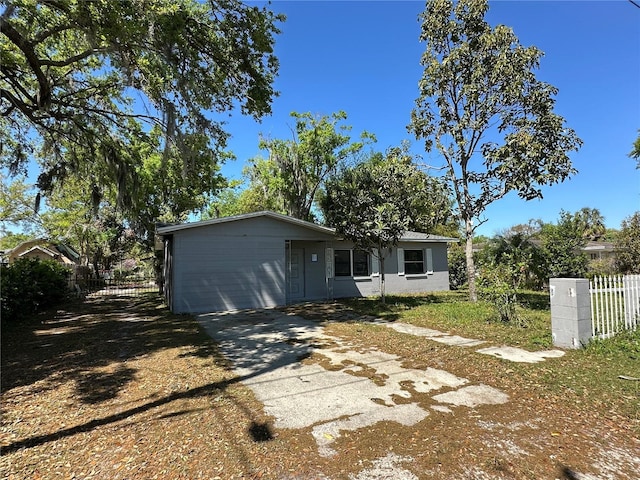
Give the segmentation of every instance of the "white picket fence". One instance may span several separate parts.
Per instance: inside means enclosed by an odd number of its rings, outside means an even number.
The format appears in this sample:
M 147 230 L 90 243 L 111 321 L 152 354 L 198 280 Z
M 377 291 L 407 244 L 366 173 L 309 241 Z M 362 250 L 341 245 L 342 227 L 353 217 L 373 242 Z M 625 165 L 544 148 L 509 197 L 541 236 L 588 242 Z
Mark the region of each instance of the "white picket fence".
M 594 337 L 608 338 L 625 329 L 636 329 L 640 323 L 640 275 L 615 275 L 611 276 L 594 277 L 590 282 L 590 288 L 592 323 L 592 333 Z

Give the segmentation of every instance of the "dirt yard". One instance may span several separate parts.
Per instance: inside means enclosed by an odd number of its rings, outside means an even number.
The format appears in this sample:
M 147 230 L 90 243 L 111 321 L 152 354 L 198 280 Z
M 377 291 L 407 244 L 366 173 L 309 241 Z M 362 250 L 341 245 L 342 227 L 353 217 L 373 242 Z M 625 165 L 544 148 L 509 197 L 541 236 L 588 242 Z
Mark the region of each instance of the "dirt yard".
M 153 297 L 142 299 L 111 298 L 81 302 L 17 326 L 2 322 L 2 407 L 0 477 L 11 479 L 63 478 L 94 479 L 199 479 L 423 479 L 636 479 L 640 466 L 640 418 L 627 413 L 639 407 L 640 387 L 624 401 L 632 406 L 623 413 L 616 406 L 590 401 L 588 393 L 554 387 L 551 375 L 557 375 L 559 365 L 566 365 L 566 375 L 573 375 L 570 358 L 550 359 L 536 366 L 512 363 L 455 346 L 444 345 L 362 321 L 339 305 L 319 305 L 313 310 L 290 309 L 286 313 L 302 314 L 320 323 L 328 335 L 342 339 L 357 351 L 382 351 L 402 359 L 403 367 L 414 369 L 444 369 L 475 384 L 486 384 L 507 394 L 509 402 L 495 405 L 461 406 L 438 412 L 432 396 L 406 386 L 412 398 L 394 397 L 396 404 L 414 402 L 430 412 L 423 420 L 409 426 L 386 420 L 364 428 L 343 432 L 331 445 L 335 455 L 321 456 L 311 428 L 277 428 L 249 388 L 243 385 L 217 347 L 191 317 L 169 314 Z M 321 351 L 302 359 L 303 363 L 341 370 L 346 366 L 328 363 Z M 382 384 L 387 380 L 370 368 L 352 369 L 356 376 Z

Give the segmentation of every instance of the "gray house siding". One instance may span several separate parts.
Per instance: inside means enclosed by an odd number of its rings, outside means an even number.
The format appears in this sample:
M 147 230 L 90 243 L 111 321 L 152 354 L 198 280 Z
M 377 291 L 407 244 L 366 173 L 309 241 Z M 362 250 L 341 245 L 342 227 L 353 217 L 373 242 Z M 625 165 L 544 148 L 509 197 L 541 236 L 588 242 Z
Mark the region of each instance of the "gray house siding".
M 284 243 L 276 238 L 265 238 L 258 240 L 252 237 L 197 235 L 193 231 L 174 236 L 174 258 L 179 258 L 180 262 L 174 262 L 174 311 L 179 313 L 184 312 L 203 312 L 212 310 L 229 310 L 239 308 L 254 308 L 280 305 L 285 302 L 285 280 Z
M 386 287 L 387 293 L 414 293 L 449 290 L 449 277 L 447 261 L 447 245 L 445 243 L 400 242 L 397 247 L 406 250 L 420 250 L 425 251 L 431 249 L 431 256 L 433 263 L 431 273 L 411 274 L 407 273 L 399 274 L 404 268 L 399 268 L 397 248 L 387 259 L 385 267 L 387 271 L 386 280 Z
M 379 260 L 368 256 L 368 274 L 357 276 L 356 259 L 352 243 L 338 239 L 333 230 L 268 212 L 245 215 L 189 224 L 160 227 L 157 233 L 164 238 L 165 254 L 164 276 L 165 298 L 175 313 L 190 313 L 272 307 L 298 302 L 350 297 L 380 295 Z M 396 248 L 385 260 L 386 294 L 449 290 L 447 259 L 447 241 L 454 240 L 409 233 L 406 242 L 399 243 L 400 255 Z M 335 275 L 335 254 L 341 250 L 351 251 L 351 275 Z M 413 264 L 404 264 L 402 251 L 419 250 L 408 254 Z M 416 257 L 422 258 L 419 273 L 415 261 Z M 357 264 L 364 265 L 360 256 Z
M 192 313 L 212 311 L 270 307 L 287 304 L 287 241 L 294 239 L 315 239 L 315 244 L 323 235 L 300 226 L 279 221 L 266 217 L 257 217 L 238 222 L 231 222 L 175 231 L 172 235 L 172 254 L 170 258 L 177 259 L 172 266 L 172 293 L 167 293 L 172 299 L 172 310 L 177 313 Z M 308 270 L 311 274 L 315 270 L 309 266 Z
M 400 242 L 397 247 L 406 250 L 422 250 L 426 254 L 426 250 L 431 249 L 431 257 L 433 261 L 433 269 L 430 273 L 412 274 L 400 274 L 397 248 L 393 249 L 391 253 L 386 255 L 384 260 L 385 276 L 385 288 L 387 294 L 402 293 L 419 293 L 431 291 L 439 291 L 450 290 L 447 260 L 447 244 L 431 242 Z M 366 277 L 334 277 L 332 281 L 333 287 L 333 298 L 343 298 L 361 296 L 366 297 L 380 294 L 380 275 L 379 270 Z M 345 242 L 334 242 L 333 249 L 353 249 L 352 244 Z

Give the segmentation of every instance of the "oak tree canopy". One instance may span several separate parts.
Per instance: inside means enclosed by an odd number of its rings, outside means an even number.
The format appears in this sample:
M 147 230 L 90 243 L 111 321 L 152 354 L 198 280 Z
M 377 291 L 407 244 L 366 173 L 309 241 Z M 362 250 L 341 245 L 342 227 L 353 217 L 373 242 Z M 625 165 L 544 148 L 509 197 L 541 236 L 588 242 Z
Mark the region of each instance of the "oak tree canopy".
M 184 177 L 209 175 L 219 161 L 228 136 L 223 120 L 233 109 L 258 118 L 270 113 L 271 103 L 276 93 L 272 85 L 279 64 L 273 53 L 274 37 L 279 31 L 275 24 L 285 18 L 263 7 L 249 6 L 238 0 L 122 0 L 7 0 L 0 8 L 0 165 L 14 174 L 24 172 L 30 159 L 38 159 L 39 167 L 38 187 L 44 191 L 51 191 L 69 176 L 83 177 L 94 184 L 96 201 L 105 185 L 115 186 L 120 193 L 117 200 L 124 205 L 132 202 L 131 193 L 136 191 L 137 179 L 136 158 L 127 152 L 131 144 L 145 143 L 154 127 L 162 132 L 161 150 L 165 159 L 179 159 Z

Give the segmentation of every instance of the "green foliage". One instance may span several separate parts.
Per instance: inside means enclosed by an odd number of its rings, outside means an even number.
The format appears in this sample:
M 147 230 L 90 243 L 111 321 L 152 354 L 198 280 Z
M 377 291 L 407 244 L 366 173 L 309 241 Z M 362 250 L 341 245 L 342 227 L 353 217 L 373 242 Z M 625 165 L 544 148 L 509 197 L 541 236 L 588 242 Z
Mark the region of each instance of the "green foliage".
M 466 258 L 464 248 L 462 245 L 456 243 L 454 244 L 450 244 L 448 248 L 448 257 L 449 279 L 450 289 L 457 290 L 463 288 L 467 283 Z
M 443 158 L 457 203 L 460 219 L 464 224 L 466 240 L 470 245 L 477 225 L 473 223 L 489 205 L 514 190 L 523 199 L 542 198 L 541 186 L 557 183 L 576 173 L 566 152 L 578 149 L 582 143 L 573 130 L 566 127 L 563 118 L 553 112 L 557 88 L 535 79 L 534 70 L 538 68 L 542 52 L 535 47 L 522 47 L 511 29 L 501 25 L 493 28 L 483 19 L 489 7 L 487 0 L 429 0 L 422 16 L 422 29 L 420 39 L 427 44 L 421 60 L 424 70 L 410 128 L 418 138 L 424 138 L 427 151 L 435 146 Z M 469 245 L 467 257 L 470 299 L 475 300 L 475 267 Z
M 572 214 L 562 210 L 557 224 L 544 224 L 541 229 L 540 236 L 545 263 L 546 277 L 551 278 L 563 277 L 574 278 L 584 277 L 587 273 L 588 259 L 582 250 L 587 242 L 584 229 L 584 223 L 578 214 Z
M 2 265 L 2 270 L 0 276 L 0 296 L 2 304 L 2 320 L 17 320 L 23 318 L 40 310 L 57 304 L 63 300 L 67 291 L 67 279 L 70 273 L 66 267 L 59 263 L 52 260 L 43 260 L 24 258 L 17 260 L 9 266 Z
M 271 139 L 261 138 L 259 146 L 270 153 L 267 159 L 255 157 L 245 172 L 250 181 L 248 198 L 242 200 L 252 200 L 249 204 L 259 203 L 262 207 L 257 210 L 275 210 L 303 220 L 314 221 L 312 210 L 325 181 L 342 164 L 349 158 L 361 151 L 365 143 L 376 139 L 370 134 L 364 131 L 359 142 L 352 142 L 348 133 L 352 127 L 338 124 L 347 119 L 346 113 L 341 111 L 328 116 L 315 117 L 310 113 L 290 113 L 296 122 L 292 140 Z
M 516 264 L 511 262 L 507 263 L 490 264 L 483 265 L 480 276 L 479 289 L 480 296 L 491 304 L 495 309 L 500 320 L 505 323 L 509 323 L 520 326 L 526 326 L 518 313 L 519 302 L 518 299 L 518 290 L 516 284 L 517 280 L 522 274 L 520 267 Z
M 620 273 L 631 274 L 640 274 L 640 210 L 622 221 L 621 228 L 615 242 L 616 254 L 616 266 Z
M 640 134 L 639 134 L 633 145 L 633 150 L 629 153 L 629 157 L 636 160 L 637 162 L 637 168 L 640 169 Z
M 543 254 L 539 246 L 532 241 L 531 237 L 524 233 L 516 233 L 511 232 L 496 236 L 484 247 L 481 257 L 481 264 L 506 265 L 511 273 L 511 281 L 517 291 L 522 288 L 533 289 L 539 289 L 547 280 Z
M 615 258 L 608 257 L 589 261 L 586 276 L 587 278 L 591 279 L 596 276 L 608 276 L 617 274 L 619 271 L 616 267 Z
M 640 358 L 640 328 L 636 328 L 635 330 L 629 329 L 619 332 L 613 337 L 604 339 L 597 337 L 592 338 L 585 347 L 585 353 L 592 355 L 603 356 L 605 357 L 614 354 L 622 353 L 631 356 L 636 359 Z
M 131 165 L 138 180 L 138 190 L 132 194 L 131 208 L 125 211 L 129 226 L 146 242 L 146 246 L 151 248 L 156 222 L 185 222 L 190 213 L 199 211 L 206 206 L 209 196 L 217 191 L 226 184 L 220 173 L 219 161 L 230 158 L 229 154 L 219 153 L 217 159 L 211 155 L 202 139 L 193 147 L 198 150 L 190 157 L 182 157 L 178 149 L 172 149 L 169 153 L 159 154 L 161 144 L 160 131 L 153 129 L 150 144 L 134 141 L 136 161 Z M 117 206 L 117 193 L 112 191 L 104 198 L 113 206 Z
M 453 217 L 452 204 L 447 187 L 439 178 L 431 177 L 418 169 L 408 151 L 408 145 L 391 148 L 384 154 L 373 154 L 368 161 L 359 164 L 352 168 L 344 168 L 327 182 L 325 195 L 321 205 L 327 224 L 337 228 L 339 232 L 356 243 L 360 247 L 368 251 L 374 248 L 385 248 L 395 245 L 404 232 L 408 230 L 432 233 L 436 230 L 450 228 Z
M 154 125 L 161 126 L 163 159 L 172 156 L 184 159 L 185 168 L 206 176 L 209 170 L 191 162 L 201 156 L 211 163 L 217 162 L 228 137 L 220 117 L 238 107 L 242 113 L 258 118 L 270 113 L 272 99 L 276 94 L 272 86 L 279 64 L 273 53 L 274 37 L 279 32 L 275 24 L 285 19 L 264 7 L 250 6 L 238 0 L 200 1 L 195 0 L 113 1 L 12 0 L 4 2 L 0 15 L 0 90 L 0 107 L 3 113 L 0 122 L 1 163 L 14 173 L 23 170 L 34 154 L 39 157 L 41 172 L 37 185 L 46 192 L 58 187 L 69 176 L 86 177 L 88 172 L 100 172 L 96 185 L 108 184 L 118 189 L 123 199 L 137 188 L 135 173 L 140 162 L 132 148 L 136 141 L 153 144 L 146 133 Z
M 391 248 L 396 245 L 406 231 L 419 229 L 428 231 L 444 223 L 452 216 L 448 191 L 440 181 L 425 174 L 416 167 L 405 147 L 390 149 L 384 157 L 379 154 L 374 155 L 367 161 L 350 168 L 345 168 L 327 182 L 325 195 L 321 204 L 327 224 L 336 228 L 337 233 L 354 242 L 357 248 L 371 253 L 378 252 L 381 270 L 381 292 L 384 299 L 384 261 Z
M 604 218 L 598 209 L 585 207 L 574 214 L 577 222 L 580 224 L 579 228 L 581 228 L 583 232 L 583 237 L 588 240 L 595 241 L 602 240 L 605 236 L 607 231 L 604 222 Z
M 39 219 L 37 215 L 37 210 L 39 206 L 40 198 L 34 187 L 26 182 L 26 177 L 21 176 L 11 179 L 2 171 L 0 171 L 0 234 L 4 235 L 8 233 L 7 227 L 11 226 L 18 227 L 25 232 L 31 232 L 39 227 Z
M 4 251 L 12 249 L 22 243 L 32 238 L 32 236 L 28 234 L 21 233 L 5 232 L 0 239 L 0 250 Z
M 143 240 L 134 233 L 127 225 L 122 215 L 113 205 L 106 201 L 101 201 L 95 208 L 83 200 L 91 193 L 91 184 L 80 179 L 68 179 L 63 190 L 52 192 L 47 199 L 48 209 L 42 215 L 42 221 L 49 237 L 62 239 L 77 248 L 81 255 L 93 266 L 96 272 L 102 269 L 110 269 L 113 262 L 120 258 L 124 252 L 129 251 Z

